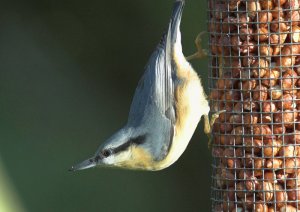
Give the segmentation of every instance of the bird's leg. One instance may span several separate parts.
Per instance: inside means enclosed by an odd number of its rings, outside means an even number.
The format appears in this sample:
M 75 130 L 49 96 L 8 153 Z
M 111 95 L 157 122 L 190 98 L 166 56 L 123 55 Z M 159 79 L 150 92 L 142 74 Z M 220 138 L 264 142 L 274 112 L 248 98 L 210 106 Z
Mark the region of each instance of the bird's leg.
M 204 33 L 207 33 L 204 31 L 202 32 L 200 32 L 197 36 L 195 40 L 195 44 L 197 49 L 197 52 L 185 58 L 188 60 L 197 59 L 199 59 L 205 57 L 208 55 L 208 51 L 207 50 L 202 48 L 202 40 L 201 38 Z
M 208 56 L 208 52 L 207 49 L 203 49 L 202 46 L 202 35 L 206 33 L 207 32 L 203 31 L 198 34 L 195 40 L 195 43 L 197 50 L 198 51 L 191 55 L 186 57 L 187 60 L 198 59 L 200 59 L 204 57 Z M 223 73 L 223 71 L 224 61 L 222 56 L 218 55 L 217 58 L 218 58 L 219 76 L 220 77 L 222 77 Z
M 209 141 L 208 142 L 208 148 L 210 148 L 212 140 L 211 131 L 212 128 L 210 124 L 209 115 L 204 115 L 204 132 L 208 137 Z
M 222 111 L 219 111 L 213 114 L 212 115 L 211 119 L 209 119 L 209 115 L 204 115 L 204 131 L 206 135 L 207 135 L 209 139 L 208 146 L 210 149 L 212 141 L 212 137 L 211 132 L 212 134 L 212 128 L 216 120 L 219 116 L 222 113 L 226 111 L 224 110 L 220 110 Z

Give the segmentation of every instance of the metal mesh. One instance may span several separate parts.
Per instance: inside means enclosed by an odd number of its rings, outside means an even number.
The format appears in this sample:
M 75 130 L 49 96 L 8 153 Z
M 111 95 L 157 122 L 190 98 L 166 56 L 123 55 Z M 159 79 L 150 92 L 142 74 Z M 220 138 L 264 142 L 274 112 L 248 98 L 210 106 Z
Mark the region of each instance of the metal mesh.
M 208 12 L 210 59 L 210 103 L 212 112 L 226 110 L 216 121 L 213 128 L 212 154 L 213 156 L 211 197 L 213 211 L 295 211 L 300 210 L 300 118 L 300 25 L 299 4 L 298 0 L 208 0 Z

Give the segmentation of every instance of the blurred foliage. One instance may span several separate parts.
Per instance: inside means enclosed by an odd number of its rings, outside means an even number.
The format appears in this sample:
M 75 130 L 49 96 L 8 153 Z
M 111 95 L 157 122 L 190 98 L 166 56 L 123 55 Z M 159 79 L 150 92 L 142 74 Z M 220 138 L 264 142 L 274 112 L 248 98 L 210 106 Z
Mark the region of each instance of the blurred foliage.
M 15 211 L 19 212 L 23 212 L 24 210 L 17 194 L 10 180 L 6 174 L 6 172 L 2 164 L 1 157 L 0 159 L 0 205 L 0 212 L 15 212 Z
M 47 1 L 29 0 L 25 1 L 15 0 L 5 1 L 1 2 L 0 19 L 0 155 L 10 180 L 27 211 L 158 211 L 208 211 L 210 207 L 210 154 L 207 148 L 207 137 L 202 134 L 202 122 L 186 151 L 177 163 L 165 170 L 157 172 L 148 172 L 105 169 L 94 169 L 73 173 L 66 171 L 70 166 L 92 155 L 98 146 L 102 142 L 114 131 L 125 123 L 131 100 L 136 85 L 143 72 L 143 68 L 166 27 L 170 16 L 173 0 L 159 1 L 122 0 L 106 1 L 53 0 Z M 206 30 L 206 1 L 188 0 L 183 16 L 182 27 L 184 51 L 186 55 L 193 53 L 195 36 L 201 31 Z M 207 73 L 207 60 L 192 62 L 206 83 Z

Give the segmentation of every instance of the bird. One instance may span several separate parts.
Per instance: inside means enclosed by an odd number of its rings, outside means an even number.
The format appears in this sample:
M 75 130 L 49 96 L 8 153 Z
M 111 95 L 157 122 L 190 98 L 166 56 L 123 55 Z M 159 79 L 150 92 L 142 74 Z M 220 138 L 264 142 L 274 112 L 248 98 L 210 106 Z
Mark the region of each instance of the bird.
M 92 157 L 78 164 L 71 167 L 70 171 L 75 171 L 95 167 L 115 167 L 134 170 L 141 170 L 156 171 L 164 169 L 173 164 L 184 152 L 202 116 L 204 116 L 205 125 L 204 131 L 209 134 L 213 123 L 209 119 L 210 108 L 208 99 L 198 75 L 182 52 L 180 25 L 185 2 L 184 0 L 176 0 L 174 3 L 172 14 L 166 31 L 151 56 L 145 68 L 144 74 L 138 83 L 132 102 L 129 113 L 127 123 L 103 143 Z M 197 44 L 198 52 L 188 58 L 191 59 L 201 57 L 207 53 Z M 198 35 L 196 42 L 202 41 Z M 217 119 L 217 113 L 213 120 Z

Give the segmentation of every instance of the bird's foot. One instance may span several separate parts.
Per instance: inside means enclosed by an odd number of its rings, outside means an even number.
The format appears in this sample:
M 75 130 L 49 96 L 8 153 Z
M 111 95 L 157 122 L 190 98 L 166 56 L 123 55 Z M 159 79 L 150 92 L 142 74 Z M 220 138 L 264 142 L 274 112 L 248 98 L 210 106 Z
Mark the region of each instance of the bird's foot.
M 212 134 L 212 128 L 216 120 L 219 116 L 222 113 L 226 112 L 226 110 L 222 110 L 217 112 L 213 114 L 212 115 L 210 120 L 208 115 L 204 115 L 204 131 L 206 135 L 207 135 L 209 140 L 208 143 L 208 148 L 211 148 L 212 142 L 212 137 L 211 132 Z
M 197 36 L 195 40 L 195 44 L 197 49 L 197 52 L 185 58 L 188 60 L 197 59 L 199 59 L 205 57 L 208 55 L 208 51 L 207 50 L 202 48 L 202 35 L 206 33 L 205 31 L 201 32 L 197 35 Z

